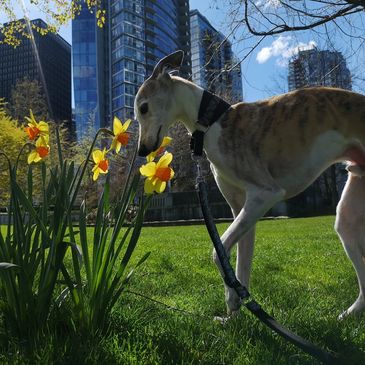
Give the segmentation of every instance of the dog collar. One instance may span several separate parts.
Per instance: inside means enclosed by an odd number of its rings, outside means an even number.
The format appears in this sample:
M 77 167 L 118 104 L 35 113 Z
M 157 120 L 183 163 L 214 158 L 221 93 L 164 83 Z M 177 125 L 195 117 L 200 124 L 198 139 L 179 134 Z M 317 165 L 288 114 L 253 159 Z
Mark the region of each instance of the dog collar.
M 211 125 L 215 123 L 231 106 L 231 105 L 216 95 L 205 90 L 204 89 L 201 101 L 198 114 L 198 119 L 196 123 L 197 127 L 196 131 L 192 135 L 190 143 L 190 147 L 194 156 L 201 156 L 203 152 L 204 139 L 204 135 Z

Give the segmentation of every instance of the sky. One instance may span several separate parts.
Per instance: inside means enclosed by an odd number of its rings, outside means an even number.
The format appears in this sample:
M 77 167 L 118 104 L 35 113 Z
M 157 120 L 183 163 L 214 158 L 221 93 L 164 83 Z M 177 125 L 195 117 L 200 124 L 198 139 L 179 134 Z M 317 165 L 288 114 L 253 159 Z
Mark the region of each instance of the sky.
M 316 35 L 312 32 L 299 32 L 290 34 L 285 33 L 280 36 L 268 37 L 264 39 L 257 45 L 259 38 L 253 38 L 249 40 L 241 41 L 239 35 L 229 37 L 233 46 L 233 50 L 240 59 L 245 58 L 241 65 L 242 69 L 243 94 L 245 102 L 251 102 L 269 97 L 276 94 L 282 93 L 287 91 L 287 86 L 288 60 L 299 51 L 297 49 L 305 49 L 317 46 L 321 49 L 327 48 L 328 40 L 324 40 L 323 37 Z M 207 18 L 216 29 L 225 35 L 230 35 L 229 25 L 230 17 L 227 9 L 224 5 L 227 1 L 207 0 L 190 0 L 190 9 L 197 9 Z M 72 44 L 71 29 L 71 23 L 60 29 L 60 35 Z M 31 6 L 29 1 L 25 1 L 26 5 L 29 10 L 29 18 L 43 17 L 36 8 Z M 349 56 L 347 60 L 350 71 L 357 70 L 358 65 L 357 58 Z M 343 40 L 334 41 L 332 42 L 339 51 L 346 50 L 346 46 Z M 3 21 L 0 10 L 0 22 Z M 256 48 L 247 56 L 254 46 Z M 22 16 L 21 10 L 18 9 L 20 16 Z M 344 54 L 349 54 L 348 49 Z

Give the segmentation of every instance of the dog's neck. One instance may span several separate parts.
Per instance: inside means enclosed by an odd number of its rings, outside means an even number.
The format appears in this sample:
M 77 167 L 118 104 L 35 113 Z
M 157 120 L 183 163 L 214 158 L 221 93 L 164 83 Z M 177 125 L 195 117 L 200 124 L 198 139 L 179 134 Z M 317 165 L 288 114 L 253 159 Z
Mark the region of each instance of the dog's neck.
M 176 107 L 178 108 L 176 111 L 176 117 L 177 121 L 180 121 L 186 126 L 190 133 L 193 133 L 197 128 L 197 123 L 199 110 L 204 90 L 200 87 L 191 82 L 176 76 L 172 77 L 174 84 L 174 92 L 176 101 Z

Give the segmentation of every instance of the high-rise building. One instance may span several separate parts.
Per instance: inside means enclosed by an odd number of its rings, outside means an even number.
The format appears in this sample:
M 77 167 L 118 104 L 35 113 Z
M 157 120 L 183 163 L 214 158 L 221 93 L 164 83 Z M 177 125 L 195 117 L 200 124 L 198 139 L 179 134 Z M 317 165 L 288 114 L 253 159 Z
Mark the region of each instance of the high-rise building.
M 183 77 L 191 74 L 190 56 L 189 5 L 188 0 L 164 0 L 160 1 L 146 0 L 103 0 L 103 6 L 107 11 L 107 22 L 102 29 L 97 26 L 95 16 L 84 7 L 81 14 L 73 22 L 73 55 L 75 114 L 78 137 L 82 137 L 89 125 L 96 129 L 105 126 L 110 126 L 112 118 L 115 115 L 122 119 L 133 118 L 134 113 L 133 109 L 134 97 L 139 87 L 152 72 L 154 66 L 159 59 L 180 48 L 185 51 L 185 58 L 182 70 Z
M 11 92 L 17 81 L 26 78 L 30 80 L 38 80 L 42 86 L 47 98 L 49 110 L 52 118 L 61 121 L 67 121 L 71 122 L 71 48 L 70 44 L 57 34 L 49 33 L 46 35 L 41 35 L 35 31 L 33 33 L 33 41 L 27 38 L 23 38 L 19 46 L 15 48 L 6 44 L 0 44 L 0 97 L 10 100 Z M 47 25 L 42 19 L 36 19 L 31 21 L 34 26 L 46 29 Z
M 304 87 L 315 86 L 324 86 L 337 87 L 351 90 L 352 86 L 351 81 L 351 74 L 347 67 L 346 62 L 342 54 L 336 51 L 320 50 L 314 48 L 312 49 L 299 51 L 299 52 L 289 63 L 289 72 L 288 81 L 289 91 Z
M 235 56 L 232 50 L 232 46 L 228 39 L 220 32 L 216 30 L 204 16 L 198 10 L 192 10 L 190 14 L 191 50 L 192 72 L 192 80 L 200 86 L 225 98 L 229 101 L 234 102 L 242 101 L 243 93 L 242 89 L 241 68 L 240 63 Z
M 306 87 L 320 86 L 335 87 L 351 90 L 352 86 L 351 81 L 351 74 L 347 67 L 346 62 L 342 54 L 336 51 L 322 50 L 314 48 L 307 50 L 301 50 L 290 60 L 289 65 L 288 86 L 290 91 L 301 88 Z M 296 197 L 288 201 L 290 214 L 296 216 L 304 214 L 333 213 L 338 202 L 340 194 L 346 181 L 347 174 L 343 164 L 334 164 L 322 174 L 321 174 L 315 182 L 303 192 Z

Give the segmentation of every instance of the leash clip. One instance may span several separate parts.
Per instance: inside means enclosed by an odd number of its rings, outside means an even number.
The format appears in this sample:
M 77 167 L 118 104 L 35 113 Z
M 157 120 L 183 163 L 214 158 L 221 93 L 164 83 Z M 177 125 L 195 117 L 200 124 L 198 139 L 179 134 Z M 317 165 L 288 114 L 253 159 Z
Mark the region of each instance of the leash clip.
M 196 185 L 197 185 L 202 182 L 205 182 L 205 178 L 203 174 L 202 162 L 204 159 L 204 157 L 202 156 L 194 155 L 196 154 L 192 153 L 192 159 L 196 164 Z

